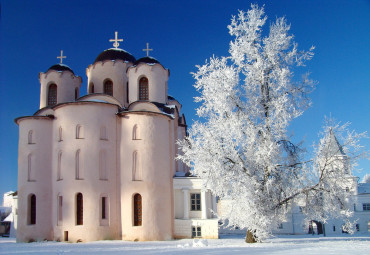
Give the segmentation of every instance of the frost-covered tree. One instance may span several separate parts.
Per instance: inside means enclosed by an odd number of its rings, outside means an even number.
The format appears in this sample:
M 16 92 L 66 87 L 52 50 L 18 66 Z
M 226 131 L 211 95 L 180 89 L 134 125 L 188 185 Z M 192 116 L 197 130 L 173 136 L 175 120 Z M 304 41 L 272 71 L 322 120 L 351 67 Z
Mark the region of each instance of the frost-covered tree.
M 298 81 L 292 73 L 313 57 L 313 47 L 307 51 L 299 51 L 298 46 L 293 40 L 293 35 L 289 34 L 290 27 L 284 18 L 277 18 L 265 37 L 262 31 L 267 19 L 262 8 L 253 4 L 248 12 L 239 11 L 238 16 L 233 18 L 228 32 L 236 38 L 230 42 L 229 57 L 213 57 L 202 66 L 197 66 L 198 71 L 193 74 L 196 81 L 195 87 L 201 94 L 195 100 L 201 104 L 197 109 L 197 115 L 203 119 L 199 122 L 195 122 L 190 130 L 188 138 L 178 142 L 185 154 L 178 157 L 193 168 L 194 173 L 205 180 L 205 188 L 209 189 L 222 200 L 228 200 L 230 204 L 229 212 L 226 216 L 230 226 L 239 226 L 248 230 L 247 237 L 249 241 L 259 241 L 267 237 L 278 224 L 283 221 L 291 203 L 298 200 L 306 201 L 307 206 L 304 212 L 312 218 L 325 222 L 329 215 L 347 218 L 351 215 L 349 210 L 336 210 L 340 205 L 344 205 L 347 198 L 344 189 L 347 180 L 343 171 L 336 171 L 337 166 L 349 163 L 349 156 L 339 156 L 326 148 L 336 128 L 326 127 L 324 134 L 317 147 L 315 159 L 305 161 L 305 157 L 299 145 L 294 145 L 288 134 L 288 127 L 292 120 L 300 116 L 311 103 L 307 96 L 314 88 L 315 84 L 305 74 Z M 356 135 L 352 133 L 352 141 L 340 147 L 343 152 L 353 145 L 357 146 Z

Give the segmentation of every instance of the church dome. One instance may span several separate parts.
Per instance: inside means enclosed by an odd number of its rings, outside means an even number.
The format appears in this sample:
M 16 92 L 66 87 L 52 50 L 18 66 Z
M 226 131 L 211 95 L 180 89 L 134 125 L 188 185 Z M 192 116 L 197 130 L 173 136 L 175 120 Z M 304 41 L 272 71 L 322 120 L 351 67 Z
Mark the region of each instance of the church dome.
M 148 57 L 144 57 L 137 60 L 134 64 L 134 65 L 138 65 L 140 63 L 155 64 L 157 63 L 160 64 L 160 62 L 154 58 L 147 56 Z
M 97 58 L 95 59 L 94 63 L 101 61 L 108 60 L 121 60 L 125 62 L 127 62 L 125 61 L 133 63 L 136 61 L 135 57 L 128 52 L 124 50 L 120 49 L 111 48 L 111 49 L 106 50 L 99 54 Z
M 69 71 L 74 74 L 73 70 L 68 66 L 63 64 L 57 64 L 52 66 L 46 71 L 48 72 L 50 70 L 54 70 L 59 72 L 68 71 Z

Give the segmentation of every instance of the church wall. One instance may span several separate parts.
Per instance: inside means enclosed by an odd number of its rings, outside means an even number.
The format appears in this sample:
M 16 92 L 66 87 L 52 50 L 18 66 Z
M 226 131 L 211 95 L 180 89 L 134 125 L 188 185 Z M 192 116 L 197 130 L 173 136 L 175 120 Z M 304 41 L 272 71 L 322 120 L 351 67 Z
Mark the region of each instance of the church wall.
M 51 70 L 46 73 L 40 73 L 41 92 L 40 93 L 40 109 L 47 106 L 48 100 L 48 91 L 49 85 L 53 83 L 57 85 L 57 103 L 70 102 L 75 101 L 75 90 L 77 87 L 80 91 L 81 83 L 82 81 L 80 77 L 77 77 L 68 71 L 59 72 Z
M 56 109 L 55 114 L 56 119 L 53 132 L 53 169 L 52 182 L 54 187 L 52 202 L 53 212 L 54 240 L 66 241 L 64 235 L 68 230 L 68 241 L 89 241 L 119 238 L 119 199 L 116 192 L 117 187 L 116 178 L 116 140 L 116 118 L 117 106 L 99 103 L 65 105 Z M 77 193 L 83 194 L 83 225 L 77 225 L 76 213 Z M 106 197 L 106 219 L 102 219 L 101 196 Z M 101 151 L 105 151 L 105 163 L 106 175 L 102 175 Z M 58 178 L 58 154 L 62 152 L 61 178 Z M 76 154 L 79 149 L 79 179 L 76 178 Z M 62 211 L 58 210 L 58 196 L 62 196 Z M 77 128 L 78 124 L 81 128 L 80 138 L 77 138 Z M 105 127 L 106 136 L 102 138 L 101 127 Z M 60 126 L 64 137 L 59 141 Z M 58 220 L 58 213 L 62 213 L 62 220 Z
M 50 210 L 51 212 L 51 186 L 50 182 L 51 176 L 51 143 L 52 123 L 52 119 L 38 119 L 30 117 L 19 121 L 19 143 L 18 166 L 18 213 L 21 217 L 18 218 L 17 237 L 18 242 L 40 241 L 52 239 L 52 232 Z M 30 205 L 31 195 L 35 195 L 36 199 L 36 213 L 35 222 L 31 222 L 31 210 Z M 29 134 L 32 129 L 32 135 Z
M 129 79 L 129 102 L 131 103 L 139 100 L 139 80 L 143 77 L 147 77 L 149 84 L 149 101 L 163 103 L 163 104 L 167 103 L 167 86 L 166 86 L 168 78 L 168 70 L 164 69 L 160 64 L 151 65 L 145 64 L 139 64 L 138 66 L 129 68 L 127 72 Z
M 88 79 L 88 89 L 87 93 L 90 94 L 90 87 L 93 82 L 94 86 L 94 93 L 104 93 L 104 81 L 109 78 L 113 83 L 113 95 L 122 105 L 127 106 L 127 85 L 128 79 L 126 73 L 126 68 L 132 64 L 124 62 L 118 60 L 116 61 L 109 61 L 99 62 L 89 66 L 86 71 Z
M 121 180 L 121 202 L 122 240 L 138 240 L 142 241 L 151 240 L 169 240 L 173 238 L 173 208 L 172 185 L 172 166 L 171 150 L 168 138 L 171 131 L 170 119 L 166 116 L 156 115 L 128 113 L 121 118 L 122 128 L 122 136 L 120 148 L 121 166 L 122 171 Z M 133 198 L 136 193 L 140 194 L 142 198 L 142 226 L 134 226 L 134 211 Z M 136 150 L 138 157 L 136 170 L 142 172 L 137 177 L 138 180 L 133 180 L 133 154 Z M 132 139 L 132 131 L 136 124 L 139 130 L 139 134 L 136 140 Z

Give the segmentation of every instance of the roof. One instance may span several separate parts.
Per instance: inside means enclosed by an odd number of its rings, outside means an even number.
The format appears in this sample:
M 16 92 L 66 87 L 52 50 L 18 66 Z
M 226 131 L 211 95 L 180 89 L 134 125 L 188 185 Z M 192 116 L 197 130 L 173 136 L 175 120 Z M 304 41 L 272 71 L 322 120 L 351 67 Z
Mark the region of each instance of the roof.
M 333 131 L 334 130 L 330 130 L 330 132 L 327 143 L 326 144 L 326 148 L 325 148 L 329 154 L 330 155 L 339 155 L 343 156 L 347 155 L 344 152 L 342 147 L 336 137 Z
M 160 62 L 154 58 L 147 56 L 148 57 L 144 57 L 137 60 L 134 64 L 134 65 L 138 65 L 140 63 L 155 64 L 157 63 L 160 64 Z
M 135 57 L 128 52 L 122 49 L 111 48 L 107 50 L 106 50 L 99 54 L 97 58 L 95 59 L 94 63 L 101 61 L 108 60 L 121 60 L 125 62 L 128 62 L 135 63 L 136 61 Z
M 370 194 L 370 183 L 358 183 L 358 194 Z
M 56 64 L 52 66 L 45 72 L 48 72 L 50 70 L 54 70 L 59 72 L 68 71 L 72 72 L 74 74 L 73 70 L 68 66 L 63 64 Z

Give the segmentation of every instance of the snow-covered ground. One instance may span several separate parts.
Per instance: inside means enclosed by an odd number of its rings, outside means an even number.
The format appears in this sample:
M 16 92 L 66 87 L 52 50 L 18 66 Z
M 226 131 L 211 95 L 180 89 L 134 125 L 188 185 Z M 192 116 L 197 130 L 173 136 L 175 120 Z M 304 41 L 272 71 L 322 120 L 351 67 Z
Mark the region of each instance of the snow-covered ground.
M 64 254 L 77 254 L 81 255 L 86 254 L 133 254 L 137 255 L 146 254 L 228 254 L 236 255 L 241 254 L 282 254 L 287 255 L 324 254 L 347 255 L 370 254 L 370 235 L 362 236 L 351 236 L 347 235 L 332 237 L 322 237 L 305 235 L 303 236 L 280 236 L 269 239 L 263 243 L 249 244 L 244 243 L 243 236 L 222 236 L 217 240 L 199 240 L 187 239 L 171 241 L 157 242 L 138 242 L 116 241 L 102 241 L 87 243 L 71 243 L 49 242 L 27 243 L 16 243 L 14 238 L 0 238 L 0 254 L 39 254 L 44 255 L 55 254 L 59 255 Z

